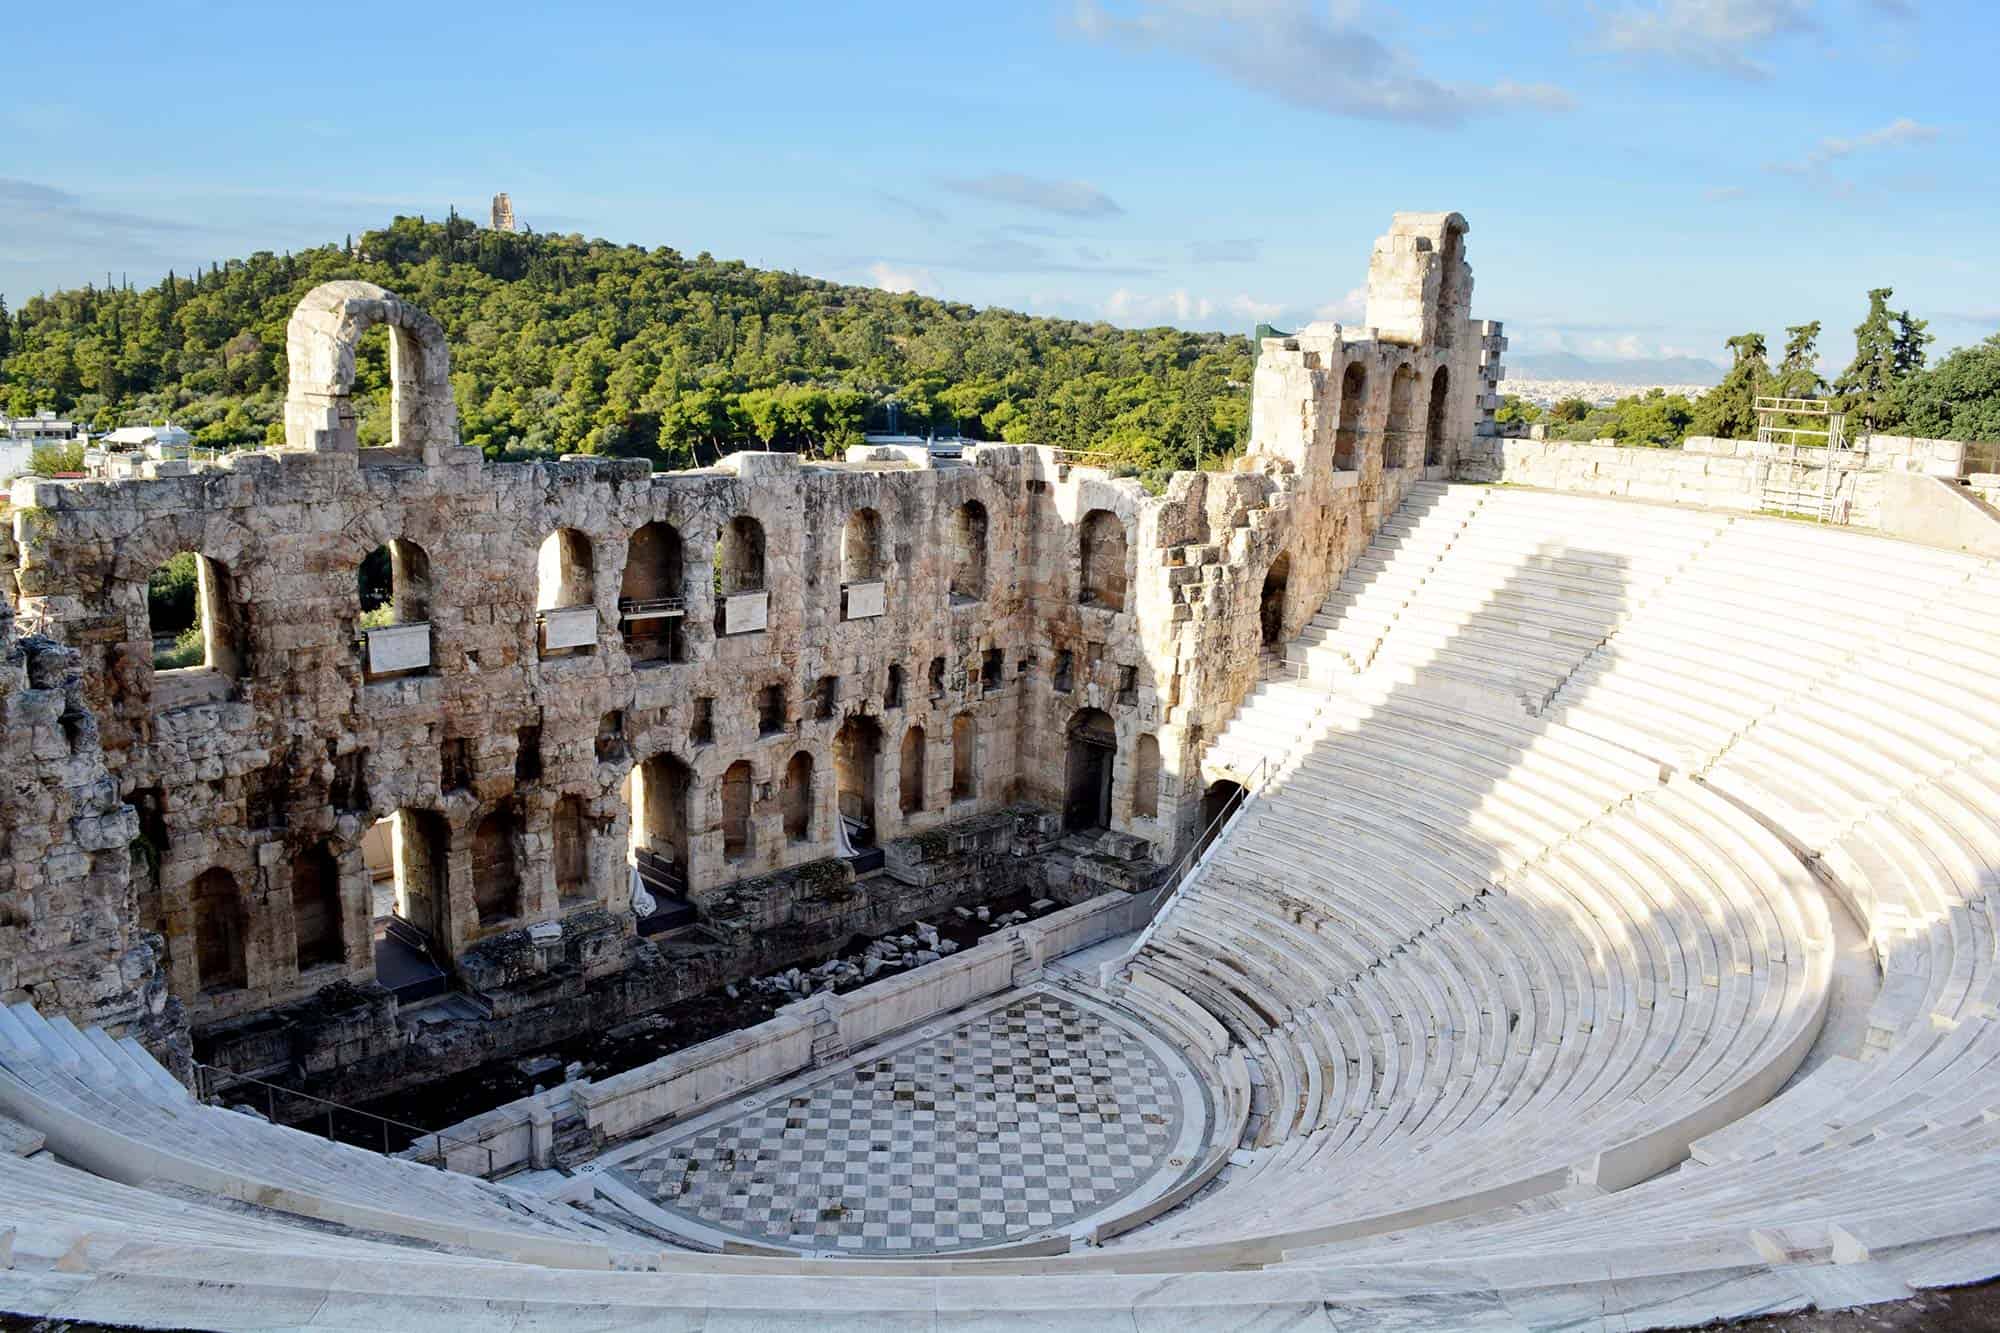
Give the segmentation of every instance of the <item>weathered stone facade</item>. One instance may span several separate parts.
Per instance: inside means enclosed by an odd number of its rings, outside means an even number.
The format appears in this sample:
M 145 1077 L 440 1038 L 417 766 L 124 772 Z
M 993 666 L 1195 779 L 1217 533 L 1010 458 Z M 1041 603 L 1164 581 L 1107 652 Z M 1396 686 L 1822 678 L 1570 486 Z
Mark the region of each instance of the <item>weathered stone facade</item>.
M 1040 447 L 978 446 L 952 467 L 863 450 L 837 465 L 776 453 L 737 453 L 714 468 L 654 475 L 643 462 L 595 458 L 498 465 L 457 444 L 446 341 L 436 322 L 369 283 L 329 283 L 304 299 L 288 333 L 287 448 L 239 454 L 206 471 L 165 464 L 132 481 L 19 482 L 12 498 L 16 604 L 54 641 L 39 651 L 71 684 L 11 687 L 5 702 L 35 723 L 9 732 L 8 853 L 0 903 L 58 900 L 39 848 L 74 845 L 92 908 L 64 906 L 62 937 L 21 936 L 4 989 L 99 1022 L 136 1010 L 141 932 L 161 934 L 168 987 L 203 1025 L 297 1000 L 332 982 L 370 983 L 374 893 L 363 844 L 376 821 L 391 821 L 398 911 L 466 967 L 493 941 L 530 928 L 610 939 L 589 966 L 615 971 L 631 946 L 630 848 L 647 846 L 680 868 L 696 905 L 715 908 L 739 882 L 840 855 L 843 811 L 864 841 L 889 841 L 1027 801 L 1149 842 L 1162 862 L 1187 843 L 1200 811 L 1199 755 L 1257 679 L 1260 649 L 1295 634 L 1416 478 L 1446 476 L 1488 404 L 1498 330 L 1471 322 L 1461 217 L 1402 214 L 1375 250 L 1365 333 L 1322 323 L 1262 344 L 1249 450 L 1229 473 L 1179 473 L 1162 498 Z M 180 552 L 198 555 L 206 665 L 156 671 L 147 577 Z M 396 401 L 393 446 L 359 449 L 349 397 L 356 340 L 373 323 L 390 326 Z M 380 610 L 365 605 L 361 566 L 374 554 L 394 590 Z

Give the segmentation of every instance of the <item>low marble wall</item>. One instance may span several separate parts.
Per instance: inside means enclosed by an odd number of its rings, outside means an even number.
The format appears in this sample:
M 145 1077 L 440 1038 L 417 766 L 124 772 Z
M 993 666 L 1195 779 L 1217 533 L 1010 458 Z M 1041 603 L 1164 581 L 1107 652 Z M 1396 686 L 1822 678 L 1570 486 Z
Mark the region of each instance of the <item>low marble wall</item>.
M 1667 502 L 1754 513 L 1764 508 L 1765 465 L 1756 442 L 1693 436 L 1677 449 L 1620 446 L 1607 440 L 1585 443 L 1491 437 L 1476 439 L 1461 449 L 1454 475 L 1456 480 L 1523 485 L 1571 492 Z M 1832 493 L 1845 504 L 1849 526 L 1879 529 L 1882 525 L 1885 480 L 1893 473 L 1956 478 L 1964 467 L 1965 445 L 1956 441 L 1878 435 L 1868 437 L 1858 465 L 1837 467 Z M 1825 487 L 1824 450 L 1800 450 L 1803 489 L 1816 494 Z
M 601 1080 L 571 1083 L 522 1098 L 422 1138 L 400 1155 L 472 1174 L 500 1174 L 544 1163 L 556 1121 L 579 1117 L 599 1145 L 629 1137 L 815 1064 L 814 1039 L 830 1025 L 839 1037 L 837 1049 L 850 1050 L 1038 978 L 1046 962 L 1136 928 L 1141 898 L 1123 893 L 1110 893 L 996 933 L 979 944 L 897 976 L 883 978 L 843 995 L 827 993 L 789 1004 L 770 1020 L 662 1057 L 647 1064 Z

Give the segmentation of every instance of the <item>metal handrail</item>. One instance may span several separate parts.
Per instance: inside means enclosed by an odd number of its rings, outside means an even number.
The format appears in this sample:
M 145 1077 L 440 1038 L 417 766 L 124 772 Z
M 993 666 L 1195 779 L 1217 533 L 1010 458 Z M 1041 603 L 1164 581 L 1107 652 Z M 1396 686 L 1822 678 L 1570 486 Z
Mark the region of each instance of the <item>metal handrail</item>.
M 619 611 L 623 614 L 645 611 L 686 610 L 686 601 L 685 597 L 632 598 L 620 596 L 617 603 Z
M 327 1139 L 335 1143 L 333 1114 L 337 1111 L 375 1121 L 382 1126 L 382 1156 L 389 1157 L 389 1131 L 391 1127 L 409 1131 L 415 1136 L 412 1145 L 428 1137 L 437 1150 L 436 1169 L 449 1170 L 446 1158 L 449 1147 L 474 1147 L 486 1153 L 486 1177 L 491 1177 L 494 1166 L 494 1151 L 491 1146 L 476 1140 L 449 1140 L 441 1133 L 296 1090 L 282 1087 L 252 1076 L 197 1062 L 193 1062 L 200 1100 L 211 1105 L 215 1097 L 239 1083 L 255 1084 L 267 1091 L 267 1116 L 272 1124 L 280 1124 L 275 1112 L 276 1096 L 281 1093 L 289 1097 L 300 1098 L 327 1108 Z M 228 1081 L 225 1086 L 217 1086 L 216 1075 Z M 421 1165 L 423 1159 L 409 1159 Z
M 1139 937 L 1114 966 L 1121 966 L 1147 946 L 1171 902 L 1207 861 L 1207 854 L 1221 841 L 1219 833 L 1234 815 L 1263 793 L 1269 777 L 1303 745 L 1318 717 L 1318 708 L 1293 745 L 1279 753 L 1263 753 L 1243 778 L 1236 795 L 1206 824 L 1154 891 L 1148 920 Z M 1311 667 L 1279 658 L 1280 675 L 1311 681 Z M 1270 678 L 1260 666 L 1259 683 Z

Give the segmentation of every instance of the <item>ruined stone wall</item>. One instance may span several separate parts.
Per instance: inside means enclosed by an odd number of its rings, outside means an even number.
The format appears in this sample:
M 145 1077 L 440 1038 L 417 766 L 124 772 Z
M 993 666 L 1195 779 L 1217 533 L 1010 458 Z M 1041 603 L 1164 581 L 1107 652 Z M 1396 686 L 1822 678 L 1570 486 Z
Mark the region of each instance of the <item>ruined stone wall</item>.
M 131 869 L 138 828 L 134 810 L 122 801 L 100 750 L 97 725 L 87 707 L 79 653 L 42 637 L 17 635 L 12 609 L 0 602 L 0 993 L 10 1000 L 25 998 L 46 1012 L 69 1014 L 123 1034 L 160 1013 L 165 997 L 159 989 L 147 990 L 154 973 L 153 945 L 136 927 Z
M 400 880 L 443 883 L 435 899 L 399 903 L 469 975 L 489 975 L 494 944 L 536 927 L 514 955 L 552 948 L 550 932 L 631 935 L 629 848 L 670 841 L 643 789 L 685 778 L 685 868 L 695 903 L 720 908 L 734 885 L 837 855 L 838 770 L 878 839 L 901 838 L 1025 801 L 1076 814 L 1078 755 L 1110 753 L 1105 824 L 1166 861 L 1188 841 L 1200 803 L 1199 758 L 1258 679 L 1260 651 L 1296 634 L 1415 481 L 1446 476 L 1480 427 L 1492 341 L 1470 318 L 1462 217 L 1400 214 L 1371 267 L 1370 329 L 1318 324 L 1261 345 L 1249 450 L 1229 472 L 1178 474 L 1163 497 L 1035 446 L 977 446 L 960 466 L 925 466 L 863 450 L 843 465 L 743 452 L 710 469 L 654 475 L 643 462 L 588 458 L 496 465 L 457 445 L 445 337 L 434 321 L 369 283 L 329 283 L 303 301 L 289 333 L 288 447 L 229 456 L 211 470 L 161 463 L 140 479 L 16 484 L 10 558 L 19 603 L 75 663 L 72 709 L 101 733 L 107 818 L 138 829 L 137 883 L 84 950 L 105 974 L 136 931 L 162 934 L 166 982 L 205 1025 L 373 976 L 374 894 L 362 844 L 377 820 L 396 820 Z M 146 592 L 149 574 L 180 551 L 201 557 L 206 665 L 156 671 Z M 680 543 L 681 652 L 674 661 L 650 657 L 620 601 L 628 569 L 664 523 Z M 389 449 L 359 449 L 353 431 L 353 343 L 375 322 L 392 330 L 397 437 Z M 394 548 L 396 628 L 365 625 L 357 571 L 379 547 Z M 745 608 L 714 554 L 742 549 L 746 523 L 762 534 L 761 607 Z M 327 883 L 338 925 L 330 952 L 309 932 Z M 617 970 L 620 949 L 590 945 L 586 971 Z M 566 813 L 581 809 L 581 847 L 564 847 Z M 856 578 L 856 550 L 875 561 L 875 579 Z

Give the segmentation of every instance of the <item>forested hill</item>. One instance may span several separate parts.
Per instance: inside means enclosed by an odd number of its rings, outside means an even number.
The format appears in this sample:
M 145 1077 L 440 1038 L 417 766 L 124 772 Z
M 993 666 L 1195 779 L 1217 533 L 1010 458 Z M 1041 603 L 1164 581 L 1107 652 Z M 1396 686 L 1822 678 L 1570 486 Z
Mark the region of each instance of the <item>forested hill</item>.
M 282 440 L 286 321 L 299 297 L 318 283 L 343 277 L 375 281 L 440 319 L 448 335 L 463 439 L 497 458 L 586 451 L 647 457 L 668 468 L 709 461 L 719 452 L 761 445 L 830 456 L 870 429 L 928 430 L 1114 452 L 1136 468 L 1189 467 L 1241 448 L 1254 350 L 1248 337 L 1157 329 L 1134 331 L 847 286 L 712 258 L 567 236 L 497 233 L 454 217 L 442 223 L 400 217 L 388 229 L 295 255 L 258 254 L 144 288 L 68 290 L 30 300 L 0 322 L 0 407 L 16 415 L 50 408 L 100 429 L 172 418 L 210 446 L 243 447 Z M 378 328 L 368 337 L 358 378 L 364 443 L 387 441 L 386 338 Z

